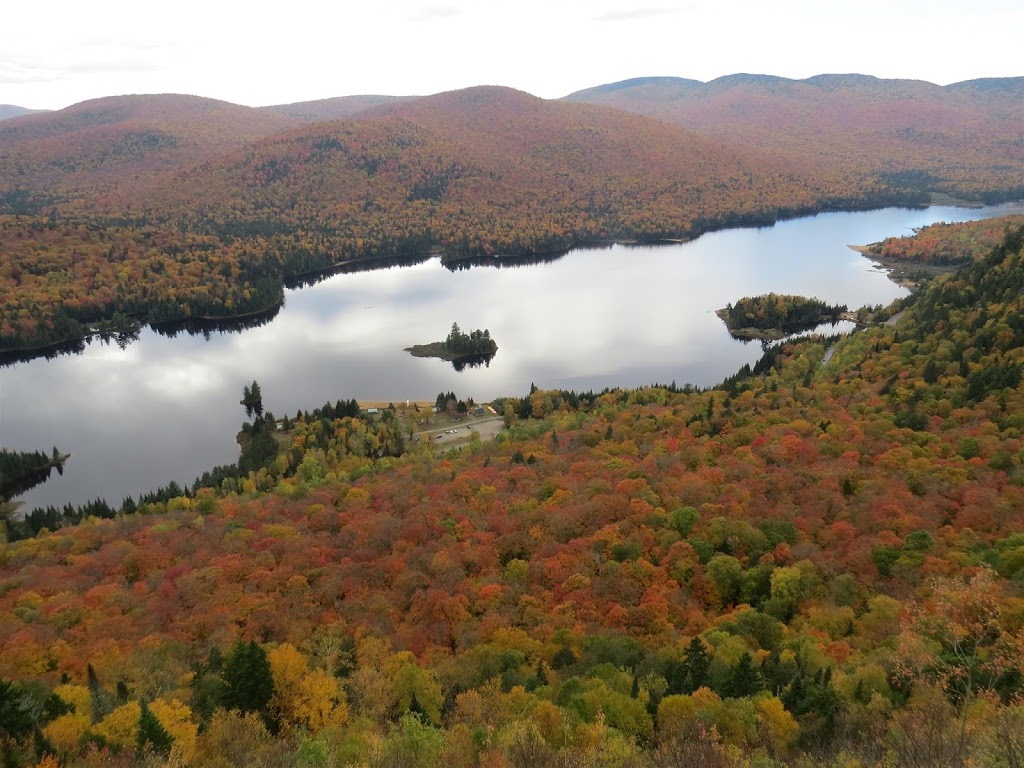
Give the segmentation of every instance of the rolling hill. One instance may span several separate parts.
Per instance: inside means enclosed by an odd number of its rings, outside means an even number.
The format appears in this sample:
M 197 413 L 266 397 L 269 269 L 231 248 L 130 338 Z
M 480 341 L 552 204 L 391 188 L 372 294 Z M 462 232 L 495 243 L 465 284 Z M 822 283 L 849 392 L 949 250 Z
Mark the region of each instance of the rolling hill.
M 101 98 L 80 103 L 62 110 L 13 118 L 0 124 L 0 193 L 18 190 L 77 205 L 108 188 L 122 187 L 129 196 L 136 196 L 154 176 L 195 164 L 262 137 L 285 130 L 297 123 L 284 115 L 193 96 L 173 95 L 137 95 Z
M 508 256 L 559 250 L 584 241 L 687 239 L 715 227 L 774 222 L 778 217 L 825 209 L 924 203 L 936 192 L 979 198 L 1006 197 L 1021 186 L 1022 150 L 1014 118 L 1021 82 L 985 79 L 943 88 L 925 83 L 831 74 L 802 81 L 738 74 L 706 84 L 667 77 L 615 83 L 554 102 L 502 87 L 479 87 L 415 98 L 353 97 L 258 109 L 182 95 L 121 96 L 89 101 L 57 112 L 12 118 L 0 127 L 0 349 L 35 347 L 84 334 L 87 326 L 119 314 L 124 322 L 231 316 L 265 310 L 280 300 L 284 278 L 329 269 L 340 262 L 441 251 L 448 258 Z
M 197 316 L 226 316 L 265 309 L 280 299 L 282 280 L 289 275 L 327 269 L 341 261 L 442 250 L 449 257 L 522 254 L 563 249 L 575 243 L 616 238 L 688 238 L 717 225 L 772 222 L 776 217 L 827 206 L 860 205 L 891 199 L 885 189 L 862 187 L 841 198 L 803 169 L 740 150 L 653 119 L 599 106 L 546 101 L 509 89 L 486 86 L 367 109 L 352 120 L 316 123 L 260 136 L 292 118 L 186 97 L 135 97 L 79 106 L 63 113 L 15 120 L 0 129 L 3 145 L 0 201 L 10 214 L 45 213 L 45 217 L 17 216 L 0 222 L 0 240 L 5 246 L 0 276 L 7 288 L 0 303 L 0 346 L 31 346 L 82 333 L 82 325 L 119 313 L 150 321 Z
M 925 191 L 976 199 L 990 193 L 1021 194 L 1024 150 L 1021 140 L 1021 111 L 1024 100 L 1024 78 L 998 78 L 963 82 L 943 87 L 922 81 L 884 80 L 863 75 L 819 75 L 802 81 L 763 75 L 736 74 L 707 82 L 665 77 L 640 78 L 604 85 L 570 94 L 565 100 L 610 106 L 654 117 L 738 146 L 755 147 L 776 157 L 812 159 L 822 172 L 837 180 L 868 177 Z
M 45 110 L 34 110 L 14 105 L 0 104 L 0 120 L 6 120 L 14 117 L 18 117 L 30 114 L 35 114 L 47 111 Z
M 346 119 L 366 110 L 377 106 L 416 99 L 415 96 L 355 95 L 264 107 L 263 110 L 282 114 L 303 122 L 316 122 Z
M 316 124 L 269 138 L 169 181 L 160 191 L 184 201 L 181 190 L 189 189 L 188 204 L 198 211 L 209 211 L 210 227 L 217 227 L 218 208 L 230 208 L 239 225 L 259 212 L 263 223 L 278 230 L 299 224 L 371 242 L 374 234 L 405 230 L 425 247 L 437 247 L 456 253 L 520 253 L 561 248 L 582 240 L 612 237 L 685 237 L 717 223 L 772 216 L 789 209 L 808 209 L 822 198 L 811 179 L 764 158 L 725 147 L 721 143 L 651 120 L 604 108 L 547 101 L 507 88 L 479 87 L 368 109 L 347 122 Z M 345 243 L 339 251 L 352 259 L 360 255 L 360 248 Z

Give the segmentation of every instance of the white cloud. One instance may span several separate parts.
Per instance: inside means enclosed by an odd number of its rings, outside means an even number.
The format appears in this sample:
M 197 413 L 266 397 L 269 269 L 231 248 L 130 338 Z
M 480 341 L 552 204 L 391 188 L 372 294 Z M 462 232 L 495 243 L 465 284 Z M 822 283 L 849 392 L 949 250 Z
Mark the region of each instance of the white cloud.
M 255 106 L 360 93 L 423 94 L 480 84 L 503 84 L 546 97 L 558 97 L 577 89 L 636 76 L 671 75 L 706 80 L 741 71 L 801 77 L 827 72 L 862 72 L 883 77 L 911 77 L 945 83 L 976 77 L 1021 75 L 1016 31 L 1024 27 L 1024 7 L 995 0 L 979 0 L 968 5 L 940 0 L 840 0 L 835 2 L 736 0 L 715 3 L 650 0 L 635 8 L 614 0 L 524 0 L 512 6 L 445 0 L 426 5 L 410 0 L 328 5 L 301 0 L 273 8 L 181 0 L 173 5 L 148 5 L 115 0 L 87 3 L 58 0 L 44 5 L 18 4 L 6 9 L 0 42 L 0 102 L 55 109 L 86 98 L 129 92 L 187 92 Z

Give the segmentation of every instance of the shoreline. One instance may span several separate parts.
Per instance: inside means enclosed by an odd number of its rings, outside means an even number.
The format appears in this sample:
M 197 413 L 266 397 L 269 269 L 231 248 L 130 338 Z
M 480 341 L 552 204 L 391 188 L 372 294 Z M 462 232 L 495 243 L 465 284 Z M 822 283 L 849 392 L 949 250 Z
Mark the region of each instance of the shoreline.
M 885 270 L 887 278 L 892 282 L 913 293 L 925 283 L 941 275 L 954 273 L 960 266 L 942 266 L 920 263 L 911 263 L 886 257 L 874 249 L 881 243 L 874 243 L 866 245 L 859 245 L 847 244 L 848 248 L 860 254 L 878 267 Z
M 192 316 L 185 318 L 152 322 L 139 321 L 135 328 L 128 330 L 91 330 L 80 336 L 72 337 L 40 345 L 4 348 L 0 349 L 0 365 L 10 362 L 19 362 L 18 358 L 26 354 L 31 359 L 45 355 L 47 351 L 55 351 L 59 353 L 61 347 L 83 343 L 97 337 L 112 337 L 122 334 L 136 333 L 147 327 L 155 329 L 159 327 L 167 327 L 195 322 L 202 323 L 226 323 L 244 321 L 278 311 L 284 306 L 285 300 L 283 295 L 277 302 L 265 308 L 235 315 L 215 316 Z M 5 358 L 14 358 L 9 361 Z
M 961 200 L 933 192 L 928 202 L 831 205 L 826 202 L 820 205 L 776 212 L 770 215 L 744 216 L 695 227 L 683 237 L 611 238 L 573 241 L 563 247 L 539 251 L 530 251 L 519 254 L 446 256 L 443 248 L 436 246 L 424 251 L 407 254 L 398 253 L 362 258 L 347 259 L 333 264 L 327 268 L 289 274 L 280 276 L 282 288 L 290 290 L 288 283 L 318 277 L 326 278 L 344 268 L 365 265 L 372 270 L 374 264 L 405 259 L 425 259 L 440 256 L 442 265 L 467 263 L 479 259 L 488 259 L 498 263 L 513 263 L 519 259 L 555 257 L 576 249 L 602 249 L 613 245 L 634 246 L 670 245 L 691 242 L 706 234 L 736 228 L 772 226 L 780 222 L 832 212 L 852 212 L 878 210 L 891 207 L 926 208 L 939 205 L 951 205 L 967 208 L 984 208 L 986 203 Z M 0 349 L 0 366 L 27 361 L 44 356 L 51 351 L 59 353 L 62 346 L 74 345 L 95 337 L 134 331 L 93 331 L 82 335 L 40 344 Z M 854 250 L 890 270 L 889 279 L 912 292 L 924 280 L 954 270 L 915 265 L 916 273 L 910 273 L 907 265 L 887 260 L 870 250 L 871 246 L 848 245 Z M 190 322 L 222 322 L 243 321 L 281 308 L 286 300 L 283 294 L 279 300 L 266 308 L 235 315 L 211 316 L 197 316 L 153 323 L 140 321 L 137 329 Z M 1015 198 L 1009 197 L 1004 202 L 1012 202 Z
M 726 307 L 714 311 L 725 325 L 727 330 L 732 337 L 741 340 L 755 340 L 780 341 L 791 335 L 810 331 L 822 324 L 838 322 L 830 316 L 822 316 L 814 323 L 803 323 L 781 328 L 762 329 L 754 327 L 747 327 L 732 329 L 727 322 L 728 311 Z M 844 320 L 857 322 L 850 312 L 844 312 L 839 316 L 838 321 Z

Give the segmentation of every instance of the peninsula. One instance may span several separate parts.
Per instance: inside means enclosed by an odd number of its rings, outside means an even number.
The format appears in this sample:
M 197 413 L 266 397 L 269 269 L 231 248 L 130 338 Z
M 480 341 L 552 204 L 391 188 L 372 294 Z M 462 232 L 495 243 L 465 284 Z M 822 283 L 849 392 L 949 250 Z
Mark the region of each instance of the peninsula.
M 806 330 L 822 323 L 838 321 L 847 309 L 847 305 L 830 305 L 818 299 L 792 295 L 769 294 L 742 298 L 735 304 L 716 311 L 734 337 L 778 340 L 790 333 Z

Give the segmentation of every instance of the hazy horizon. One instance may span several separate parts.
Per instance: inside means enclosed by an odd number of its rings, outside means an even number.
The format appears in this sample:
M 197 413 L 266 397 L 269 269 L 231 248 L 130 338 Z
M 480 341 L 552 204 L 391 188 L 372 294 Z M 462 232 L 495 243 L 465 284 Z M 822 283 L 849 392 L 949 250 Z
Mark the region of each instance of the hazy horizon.
M 185 93 L 251 106 L 267 106 L 351 95 L 424 95 L 479 85 L 504 85 L 544 98 L 556 98 L 597 85 L 646 76 L 676 76 L 706 82 L 729 74 L 752 73 L 799 79 L 826 73 L 862 73 L 885 79 L 922 80 L 941 85 L 985 77 L 1013 77 L 1020 72 L 1015 33 L 1024 26 L 1024 10 L 996 0 L 981 0 L 970 5 L 920 0 L 812 3 L 796 0 L 768 4 L 747 0 L 727 2 L 649 0 L 640 8 L 608 0 L 521 3 L 513 10 L 456 0 L 427 5 L 408 0 L 363 7 L 326 7 L 304 0 L 290 4 L 287 12 L 238 11 L 192 0 L 144 10 L 123 0 L 105 0 L 87 5 L 57 0 L 48 6 L 18 6 L 8 9 L 0 58 L 0 103 L 35 109 L 58 109 L 93 98 L 126 94 Z

